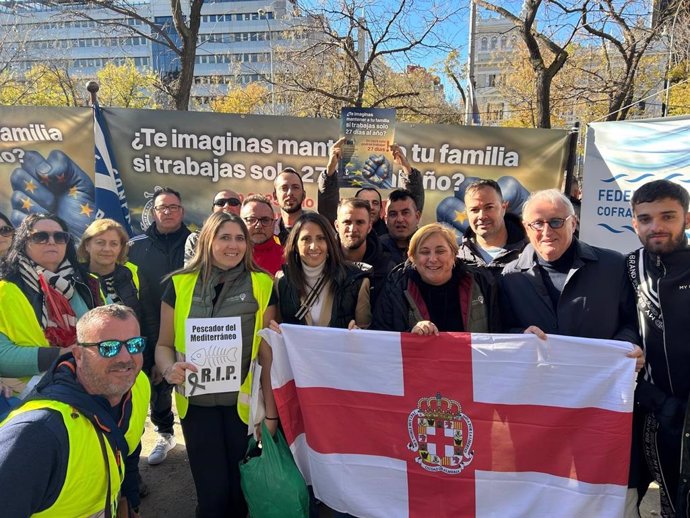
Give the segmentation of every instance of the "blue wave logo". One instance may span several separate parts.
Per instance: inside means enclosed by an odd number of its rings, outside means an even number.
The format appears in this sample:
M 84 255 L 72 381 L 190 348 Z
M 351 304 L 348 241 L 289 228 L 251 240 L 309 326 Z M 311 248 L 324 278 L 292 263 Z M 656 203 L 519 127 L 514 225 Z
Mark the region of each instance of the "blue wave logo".
M 607 184 L 620 181 L 628 183 L 638 183 L 649 178 L 664 179 L 664 180 L 673 181 L 675 180 L 682 183 L 686 183 L 690 184 L 690 178 L 686 179 L 684 174 L 678 173 L 673 173 L 663 177 L 650 173 L 645 173 L 636 177 L 629 177 L 628 173 L 622 173 L 609 178 L 600 180 Z
M 614 228 L 607 224 L 603 223 L 600 223 L 597 225 L 607 230 L 612 233 L 617 234 L 625 233 L 626 231 L 633 232 L 634 234 L 634 229 L 632 226 L 628 225 L 624 225 L 620 227 L 622 229 L 618 229 Z
M 642 124 L 626 122 L 621 124 L 619 131 L 604 134 L 605 145 L 607 149 L 605 160 L 610 163 L 637 173 L 646 172 L 677 170 L 686 170 L 690 168 L 690 125 L 685 121 L 679 126 L 675 123 L 646 123 Z

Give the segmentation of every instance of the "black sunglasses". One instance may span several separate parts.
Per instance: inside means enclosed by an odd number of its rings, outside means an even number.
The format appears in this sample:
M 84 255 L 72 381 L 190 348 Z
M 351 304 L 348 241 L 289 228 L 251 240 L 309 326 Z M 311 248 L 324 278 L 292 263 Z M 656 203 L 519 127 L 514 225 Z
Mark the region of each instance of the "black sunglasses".
M 51 236 L 56 244 L 65 244 L 70 240 L 70 235 L 68 232 L 60 231 L 51 232 L 45 231 L 37 231 L 29 235 L 29 240 L 34 244 L 45 244 L 49 242 Z
M 123 345 L 131 355 L 142 353 L 146 345 L 146 338 L 140 336 L 129 339 L 125 341 L 117 340 L 106 340 L 96 343 L 78 343 L 79 346 L 86 347 L 98 347 L 98 351 L 101 356 L 105 358 L 111 358 L 116 356 L 120 351 Z
M 0 235 L 4 237 L 9 237 L 15 234 L 15 230 L 13 227 L 6 225 L 1 227 L 0 228 Z
M 223 207 L 226 205 L 228 205 L 232 207 L 236 207 L 241 205 L 241 203 L 240 199 L 236 198 L 225 198 L 223 199 L 219 199 L 214 201 L 213 204 L 214 205 L 218 207 Z

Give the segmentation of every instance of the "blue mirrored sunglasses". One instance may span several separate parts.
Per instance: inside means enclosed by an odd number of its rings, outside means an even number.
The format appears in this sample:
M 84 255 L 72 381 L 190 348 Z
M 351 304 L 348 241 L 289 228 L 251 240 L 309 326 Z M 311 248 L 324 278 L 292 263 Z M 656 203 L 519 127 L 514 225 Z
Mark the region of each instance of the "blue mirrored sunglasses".
M 86 347 L 98 347 L 98 351 L 101 356 L 105 358 L 111 358 L 116 356 L 120 351 L 123 345 L 131 355 L 142 353 L 146 345 L 146 338 L 139 336 L 128 339 L 127 341 L 115 340 L 106 340 L 96 343 L 78 343 L 79 346 Z

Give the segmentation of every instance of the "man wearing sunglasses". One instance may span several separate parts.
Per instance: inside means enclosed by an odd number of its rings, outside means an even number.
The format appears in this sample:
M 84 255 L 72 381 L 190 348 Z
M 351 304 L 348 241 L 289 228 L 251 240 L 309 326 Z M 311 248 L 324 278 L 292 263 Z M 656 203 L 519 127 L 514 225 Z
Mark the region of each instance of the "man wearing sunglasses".
M 212 204 L 212 213 L 221 212 L 231 213 L 239 216 L 241 208 L 242 202 L 239 195 L 235 191 L 229 190 L 222 190 L 215 194 Z M 199 231 L 191 233 L 188 237 L 185 244 L 184 257 L 185 264 L 189 262 L 193 256 L 195 251 L 199 236 Z
M 152 312 L 150 316 L 155 335 L 146 337 L 149 344 L 157 343 L 160 321 L 161 299 L 164 287 L 161 283 L 162 278 L 169 273 L 182 267 L 184 263 L 185 243 L 190 231 L 183 222 L 184 210 L 180 193 L 169 187 L 164 187 L 155 191 L 153 199 L 153 213 L 154 223 L 147 229 L 145 234 L 134 237 L 130 242 L 129 261 L 138 266 L 139 276 L 146 279 L 149 289 L 146 297 L 142 297 L 141 306 Z M 151 421 L 155 426 L 159 436 L 156 444 L 148 457 L 149 464 L 155 465 L 164 461 L 168 451 L 176 445 L 174 434 L 174 416 L 172 410 L 172 387 L 163 379 L 154 362 L 154 346 L 151 344 L 144 356 L 144 370 L 150 377 L 152 384 Z
M 505 266 L 499 279 L 501 310 L 504 331 L 512 333 L 533 333 L 545 341 L 548 333 L 594 339 L 612 339 L 631 343 L 627 357 L 636 358 L 636 371 L 640 370 L 645 362 L 637 329 L 635 299 L 627 275 L 624 257 L 616 251 L 591 246 L 575 238 L 577 218 L 571 202 L 564 194 L 555 189 L 534 192 L 523 205 L 523 223 L 529 242 L 516 260 Z M 627 510 L 637 503 L 637 491 L 629 488 L 626 501 Z
M 139 323 L 130 307 L 115 304 L 96 308 L 84 314 L 77 324 L 77 344 L 72 351 L 55 362 L 21 407 L 12 412 L 0 426 L 0 498 L 3 516 L 30 516 L 39 513 L 49 516 L 102 516 L 136 517 L 138 512 L 129 505 L 128 498 L 138 491 L 136 477 L 129 476 L 139 455 L 133 455 L 143 433 L 150 392 L 149 380 L 141 372 L 146 341 L 140 334 Z M 109 507 L 112 514 L 104 512 Z
M 504 267 L 500 278 L 502 318 L 506 332 L 529 332 L 544 338 L 548 333 L 589 338 L 612 339 L 638 344 L 640 340 L 636 330 L 636 316 L 634 294 L 628 282 L 623 256 L 617 252 L 588 245 L 574 237 L 577 221 L 572 204 L 565 195 L 555 189 L 533 192 L 523 207 L 523 222 L 529 242 L 517 259 Z M 641 358 L 638 367 L 642 367 L 641 349 L 636 346 L 634 355 Z

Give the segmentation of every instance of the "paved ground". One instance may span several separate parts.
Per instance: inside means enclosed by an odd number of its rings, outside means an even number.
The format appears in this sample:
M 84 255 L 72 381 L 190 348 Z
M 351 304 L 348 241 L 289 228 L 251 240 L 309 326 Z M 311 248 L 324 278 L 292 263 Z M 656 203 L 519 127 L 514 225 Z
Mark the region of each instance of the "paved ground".
M 147 455 L 155 444 L 156 436 L 150 421 L 147 421 L 145 434 L 143 438 L 143 447 L 140 467 L 143 478 L 150 488 L 150 494 L 142 500 L 141 511 L 141 518 L 194 518 L 195 500 L 195 492 L 186 454 L 183 435 L 177 423 L 175 428 L 176 432 L 177 446 L 169 454 L 165 462 L 157 466 L 148 466 Z M 642 511 L 642 518 L 659 517 L 658 491 L 657 487 L 652 487 L 643 502 Z M 323 511 L 320 518 L 330 518 L 330 512 Z

